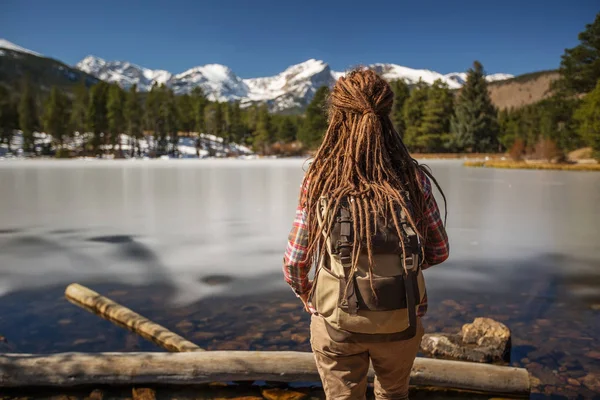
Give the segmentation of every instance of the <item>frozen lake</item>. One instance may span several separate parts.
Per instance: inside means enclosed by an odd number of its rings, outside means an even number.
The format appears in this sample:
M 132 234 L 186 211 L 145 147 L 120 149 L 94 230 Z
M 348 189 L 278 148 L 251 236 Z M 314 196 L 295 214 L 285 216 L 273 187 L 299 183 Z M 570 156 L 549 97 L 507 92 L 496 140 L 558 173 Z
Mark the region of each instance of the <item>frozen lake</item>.
M 105 293 L 115 291 L 114 298 L 188 336 L 199 330 L 216 332 L 232 340 L 248 329 L 248 322 L 238 320 L 239 304 L 251 303 L 260 308 L 296 300 L 282 280 L 281 262 L 303 174 L 303 160 L 59 161 L 0 161 L 0 332 L 22 352 L 127 350 L 128 335 L 67 303 L 60 296 L 67 283 L 80 282 Z M 537 359 L 529 354 L 544 348 L 535 344 L 570 335 L 569 346 L 581 350 L 547 358 L 552 350 L 542 351 L 537 362 L 547 370 L 577 355 L 582 368 L 597 371 L 585 355 L 591 341 L 600 340 L 600 174 L 584 172 L 494 170 L 464 168 L 460 161 L 427 161 L 448 197 L 448 231 L 451 242 L 450 260 L 425 272 L 430 300 L 430 329 L 454 328 L 478 315 L 496 316 L 515 331 L 513 361 L 525 363 Z M 307 349 L 307 342 L 290 343 L 283 338 L 272 343 L 259 338 L 248 347 Z M 76 337 L 97 335 L 98 328 L 104 330 L 104 339 L 77 343 Z M 201 324 L 208 317 L 230 322 L 220 328 Z M 284 319 L 300 313 L 276 310 L 272 314 Z M 182 319 L 191 320 L 192 328 L 176 328 Z M 196 339 L 204 347 L 218 346 L 209 340 Z M 253 324 L 266 324 L 255 310 Z M 303 333 L 308 325 L 296 324 Z M 140 342 L 134 349 L 150 346 Z

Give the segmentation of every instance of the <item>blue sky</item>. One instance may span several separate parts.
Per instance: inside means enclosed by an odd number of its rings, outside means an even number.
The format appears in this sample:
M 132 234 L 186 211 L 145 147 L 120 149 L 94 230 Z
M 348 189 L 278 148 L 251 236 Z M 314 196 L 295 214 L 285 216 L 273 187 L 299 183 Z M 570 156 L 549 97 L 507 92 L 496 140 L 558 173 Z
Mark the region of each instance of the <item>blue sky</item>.
M 164 69 L 177 73 L 198 65 L 217 63 L 228 65 L 241 77 L 267 76 L 280 72 L 288 66 L 313 58 L 325 60 L 337 71 L 359 64 L 386 62 L 447 73 L 466 70 L 476 58 L 482 62 L 488 73 L 502 72 L 516 74 L 558 67 L 563 49 L 577 45 L 577 35 L 600 11 L 599 0 L 557 0 L 450 1 L 446 0 L 378 1 L 374 0 L 316 1 L 309 0 L 295 1 L 238 0 L 204 1 L 167 0 L 163 1 L 113 0 L 91 1 L 75 0 L 3 0 L 0 15 L 0 37 L 72 65 L 90 53 L 109 60 L 126 60 L 152 69 Z

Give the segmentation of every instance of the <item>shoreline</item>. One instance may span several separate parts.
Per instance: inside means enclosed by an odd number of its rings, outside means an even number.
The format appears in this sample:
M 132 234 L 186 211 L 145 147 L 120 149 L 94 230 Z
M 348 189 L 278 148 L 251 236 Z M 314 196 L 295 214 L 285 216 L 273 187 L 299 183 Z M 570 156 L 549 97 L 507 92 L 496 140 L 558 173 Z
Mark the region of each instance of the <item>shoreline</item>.
M 308 160 L 312 158 L 311 154 L 302 155 L 280 156 L 251 154 L 226 157 L 170 157 L 166 156 L 160 157 L 142 157 L 120 158 L 109 157 L 105 158 L 101 157 L 83 157 L 57 158 L 48 156 L 28 157 L 4 157 L 0 156 L 0 162 L 5 161 L 102 161 L 175 161 L 224 160 Z M 411 157 L 418 160 L 475 160 L 479 161 L 488 160 L 506 160 L 505 154 L 479 153 L 412 153 Z
M 517 169 L 526 170 L 551 170 L 574 171 L 593 171 L 600 172 L 600 164 L 588 163 L 575 163 L 571 164 L 563 163 L 535 162 L 530 163 L 504 160 L 488 160 L 486 161 L 466 161 L 462 164 L 466 167 L 479 168 Z

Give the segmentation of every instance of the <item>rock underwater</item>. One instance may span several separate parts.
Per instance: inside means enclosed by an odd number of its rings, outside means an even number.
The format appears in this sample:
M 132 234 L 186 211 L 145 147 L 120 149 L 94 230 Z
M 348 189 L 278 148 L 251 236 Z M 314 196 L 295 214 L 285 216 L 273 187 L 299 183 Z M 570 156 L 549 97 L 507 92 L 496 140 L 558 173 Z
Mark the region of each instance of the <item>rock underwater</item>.
M 476 318 L 473 322 L 464 325 L 459 333 L 455 334 L 449 334 L 437 333 L 425 334 L 421 343 L 421 351 L 433 357 L 484 363 L 499 363 L 501 364 L 510 362 L 511 336 L 511 332 L 504 324 L 489 318 Z

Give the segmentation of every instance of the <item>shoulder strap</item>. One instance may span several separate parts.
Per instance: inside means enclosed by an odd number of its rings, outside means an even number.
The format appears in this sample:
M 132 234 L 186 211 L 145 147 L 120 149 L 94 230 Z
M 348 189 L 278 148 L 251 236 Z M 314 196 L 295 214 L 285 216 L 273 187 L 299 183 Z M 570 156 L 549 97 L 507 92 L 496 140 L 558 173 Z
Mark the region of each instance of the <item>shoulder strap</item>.
M 344 202 L 340 210 L 340 214 L 337 220 L 340 224 L 340 239 L 337 244 L 338 246 L 339 257 L 344 268 L 351 266 L 352 260 L 352 253 L 353 241 L 351 240 L 352 226 L 352 222 L 353 222 L 351 214 L 348 208 L 348 204 Z
M 416 232 L 408 222 L 408 220 L 404 211 L 401 211 L 401 226 L 404 232 L 406 241 L 404 246 L 406 250 L 402 255 L 402 264 L 405 271 L 413 271 L 417 269 L 419 265 L 419 256 L 421 252 L 419 238 Z

